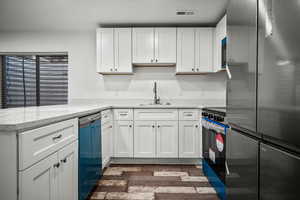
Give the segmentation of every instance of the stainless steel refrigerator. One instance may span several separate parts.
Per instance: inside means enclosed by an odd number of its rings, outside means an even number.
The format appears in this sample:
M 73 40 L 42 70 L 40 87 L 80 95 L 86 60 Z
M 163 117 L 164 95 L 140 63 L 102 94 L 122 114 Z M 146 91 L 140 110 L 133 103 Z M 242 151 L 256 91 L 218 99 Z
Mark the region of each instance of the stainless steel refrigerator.
M 230 0 L 227 11 L 228 29 L 228 45 L 227 56 L 228 68 L 232 75 L 227 85 L 227 111 L 228 121 L 232 128 L 232 132 L 227 137 L 227 174 L 226 183 L 228 199 L 243 200 L 251 199 L 272 200 L 295 200 L 300 198 L 300 191 L 297 187 L 300 176 L 300 161 L 299 157 L 300 149 L 300 29 L 300 0 Z
M 300 152 L 300 25 L 300 0 L 260 0 L 258 5 L 259 9 L 258 50 L 258 109 L 257 130 L 262 136 L 263 142 L 260 148 L 260 196 L 262 200 L 268 199 L 277 200 L 293 200 L 300 199 L 300 191 L 298 186 L 300 178 L 300 160 L 299 156 Z

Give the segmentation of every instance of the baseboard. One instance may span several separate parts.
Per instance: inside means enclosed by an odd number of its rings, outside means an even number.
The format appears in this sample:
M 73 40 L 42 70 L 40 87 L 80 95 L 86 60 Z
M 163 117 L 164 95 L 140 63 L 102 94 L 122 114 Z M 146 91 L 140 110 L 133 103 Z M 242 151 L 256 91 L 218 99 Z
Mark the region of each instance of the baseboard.
M 199 165 L 199 163 L 202 163 L 202 159 L 198 158 L 121 158 L 115 157 L 110 159 L 110 164 L 159 164 L 178 165 Z

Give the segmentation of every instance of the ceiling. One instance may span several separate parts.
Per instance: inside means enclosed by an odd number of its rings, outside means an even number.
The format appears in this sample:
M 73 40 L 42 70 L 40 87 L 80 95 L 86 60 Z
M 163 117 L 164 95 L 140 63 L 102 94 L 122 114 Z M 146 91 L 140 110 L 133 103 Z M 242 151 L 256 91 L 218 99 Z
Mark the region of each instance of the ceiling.
M 0 0 L 0 31 L 67 31 L 76 30 L 80 31 L 89 30 L 94 30 L 98 25 L 117 24 L 164 24 L 183 25 L 194 24 L 211 25 L 216 23 L 225 12 L 226 6 L 228 0 L 20 0 Z M 185 9 L 194 11 L 195 15 L 185 16 L 176 16 L 176 11 Z

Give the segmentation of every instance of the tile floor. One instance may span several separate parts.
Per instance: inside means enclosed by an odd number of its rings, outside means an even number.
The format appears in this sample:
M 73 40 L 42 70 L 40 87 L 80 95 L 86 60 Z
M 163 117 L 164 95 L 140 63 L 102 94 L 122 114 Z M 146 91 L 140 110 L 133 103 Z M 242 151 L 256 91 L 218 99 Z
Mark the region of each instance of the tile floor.
M 121 165 L 113 164 L 104 171 L 104 174 L 93 194 L 91 195 L 90 200 L 98 200 L 102 199 L 111 200 L 219 200 L 214 189 L 208 182 L 207 178 L 203 174 L 201 166 L 191 165 Z

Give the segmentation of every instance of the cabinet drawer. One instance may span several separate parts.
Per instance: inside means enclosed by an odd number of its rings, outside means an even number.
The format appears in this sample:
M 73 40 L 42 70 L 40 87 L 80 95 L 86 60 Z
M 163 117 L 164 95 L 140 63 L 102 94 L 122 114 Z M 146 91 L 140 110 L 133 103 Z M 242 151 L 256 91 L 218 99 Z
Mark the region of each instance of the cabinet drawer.
M 77 139 L 78 137 L 78 118 L 69 120 L 53 124 L 36 129 L 24 132 L 19 135 L 19 170 L 23 170 L 61 148 L 67 144 Z
M 197 109 L 180 109 L 179 112 L 179 120 L 199 120 L 199 110 Z
M 178 120 L 178 110 L 176 109 L 135 109 L 134 112 L 135 120 Z
M 133 120 L 133 110 L 131 109 L 115 109 L 114 112 L 114 119 L 117 120 Z
M 102 125 L 103 125 L 112 121 L 112 111 L 110 110 L 104 110 L 106 111 L 102 111 L 101 114 L 101 119 Z

